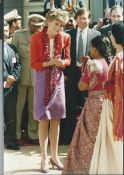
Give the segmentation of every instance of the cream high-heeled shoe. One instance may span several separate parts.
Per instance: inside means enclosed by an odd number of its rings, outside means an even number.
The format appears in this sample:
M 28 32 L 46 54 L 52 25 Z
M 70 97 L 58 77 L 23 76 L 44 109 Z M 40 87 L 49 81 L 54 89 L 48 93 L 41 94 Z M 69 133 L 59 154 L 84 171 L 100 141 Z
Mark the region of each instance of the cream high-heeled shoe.
M 63 167 L 65 166 L 61 165 L 60 165 L 56 163 L 55 162 L 52 158 L 50 158 L 50 162 L 53 168 L 54 168 L 54 166 L 59 170 L 63 170 Z
M 41 163 L 41 173 L 48 173 L 49 171 L 49 165 L 47 160 L 43 161 Z

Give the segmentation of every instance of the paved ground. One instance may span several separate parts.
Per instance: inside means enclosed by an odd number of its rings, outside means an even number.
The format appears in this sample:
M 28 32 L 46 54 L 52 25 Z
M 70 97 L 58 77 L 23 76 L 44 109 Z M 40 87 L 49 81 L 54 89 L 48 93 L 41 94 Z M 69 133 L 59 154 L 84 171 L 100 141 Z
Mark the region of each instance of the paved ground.
M 44 174 L 40 172 L 40 162 L 41 158 L 40 154 L 40 150 L 39 146 L 24 146 L 26 147 L 21 147 L 21 150 L 17 151 L 7 150 L 6 148 L 4 151 L 4 175 L 39 175 Z M 67 151 L 68 147 L 66 146 L 59 146 L 59 156 L 61 161 L 64 162 L 65 158 L 67 154 Z M 50 171 L 48 174 L 61 174 L 61 171 L 60 171 L 56 169 L 53 170 L 51 166 Z M 50 149 L 48 146 L 48 154 L 50 158 Z M 46 172 L 45 174 L 47 174 Z

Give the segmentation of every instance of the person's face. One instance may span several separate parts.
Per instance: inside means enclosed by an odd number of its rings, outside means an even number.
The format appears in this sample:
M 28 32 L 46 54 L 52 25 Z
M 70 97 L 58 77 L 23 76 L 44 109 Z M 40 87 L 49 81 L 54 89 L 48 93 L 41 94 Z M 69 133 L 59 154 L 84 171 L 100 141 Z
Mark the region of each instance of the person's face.
M 85 12 L 84 14 L 77 16 L 77 17 L 76 21 L 79 28 L 82 29 L 83 29 L 89 26 L 90 21 L 88 12 Z
M 112 23 L 123 20 L 122 10 L 121 12 L 119 9 L 116 9 L 112 11 L 111 14 L 111 19 Z
M 103 26 L 103 20 L 99 20 L 98 22 L 98 26 L 101 27 Z
M 96 48 L 92 46 L 90 48 L 90 55 L 92 58 L 96 58 L 95 57 Z
M 29 21 L 29 29 L 31 34 L 33 34 L 37 32 L 40 32 L 41 31 L 43 27 L 41 26 L 32 25 Z
M 73 21 L 71 18 L 66 25 L 66 29 L 71 29 L 75 28 L 75 24 L 74 26 Z
M 90 49 L 90 54 L 91 58 L 95 58 L 96 59 L 100 57 L 100 53 L 99 53 L 98 49 L 93 46 L 91 46 Z
M 9 37 L 9 25 L 5 26 L 4 27 L 4 41 L 8 39 Z
M 23 22 L 19 19 L 18 19 L 14 21 L 13 24 L 16 30 L 20 29 L 21 27 L 21 23 Z
M 54 36 L 58 34 L 59 32 L 63 30 L 63 26 L 62 22 L 55 20 L 51 21 L 48 21 L 48 29 Z

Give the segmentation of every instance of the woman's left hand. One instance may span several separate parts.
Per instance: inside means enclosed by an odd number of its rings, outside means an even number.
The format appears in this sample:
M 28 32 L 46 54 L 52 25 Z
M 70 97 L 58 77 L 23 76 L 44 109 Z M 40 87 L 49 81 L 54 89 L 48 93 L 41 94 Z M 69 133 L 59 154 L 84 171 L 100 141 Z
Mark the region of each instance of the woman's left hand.
M 64 68 L 65 64 L 64 66 L 64 59 L 63 61 L 60 57 L 56 56 L 54 59 L 54 65 L 58 67 Z

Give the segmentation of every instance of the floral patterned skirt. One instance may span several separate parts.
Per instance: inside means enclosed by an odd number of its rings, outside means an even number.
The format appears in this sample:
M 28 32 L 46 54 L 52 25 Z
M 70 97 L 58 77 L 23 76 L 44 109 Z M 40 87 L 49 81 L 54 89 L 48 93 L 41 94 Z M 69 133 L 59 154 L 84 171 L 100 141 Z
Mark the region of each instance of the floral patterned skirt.
M 90 165 L 93 152 L 94 146 L 99 125 L 100 118 L 102 107 L 104 95 L 103 92 L 96 91 L 94 92 L 89 93 L 89 97 L 88 97 L 81 114 L 78 121 L 72 140 L 71 144 L 69 148 L 67 158 L 65 162 L 64 167 L 62 174 L 72 174 L 70 175 L 77 174 L 88 174 L 89 172 Z
M 121 140 L 114 140 L 113 131 L 113 105 L 110 99 L 105 99 L 103 103 L 100 122 L 95 144 L 92 158 L 91 163 L 89 174 L 123 174 L 123 141 Z

